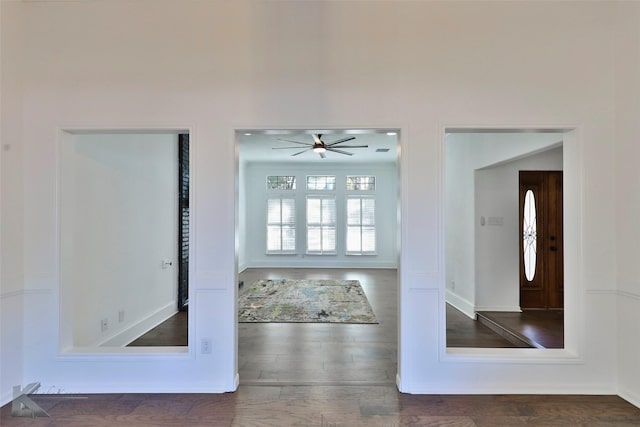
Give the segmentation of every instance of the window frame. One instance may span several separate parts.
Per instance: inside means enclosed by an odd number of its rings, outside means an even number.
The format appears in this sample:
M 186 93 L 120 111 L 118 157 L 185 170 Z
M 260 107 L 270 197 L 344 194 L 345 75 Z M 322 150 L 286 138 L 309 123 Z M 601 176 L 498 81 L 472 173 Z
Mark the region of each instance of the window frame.
M 267 191 L 295 191 L 297 186 L 297 175 L 267 175 L 265 182 Z M 292 179 L 292 186 L 289 188 L 285 188 L 275 187 L 277 188 L 270 187 L 270 178 L 275 178 L 278 184 L 287 182 L 287 178 Z
M 345 175 L 345 189 L 347 193 L 356 192 L 373 192 L 376 190 L 377 182 L 377 178 L 375 175 L 365 174 L 360 174 L 358 175 Z M 348 188 L 349 184 L 349 178 L 357 178 L 362 177 L 372 178 L 373 188 L 366 189 L 356 188 Z
M 305 198 L 305 213 L 306 235 L 306 243 L 305 251 L 306 255 L 337 255 L 338 242 L 337 211 L 337 199 L 335 194 L 329 195 L 307 194 Z M 332 225 L 323 224 L 322 213 L 322 201 L 329 200 L 333 201 L 334 219 Z M 309 199 L 316 199 L 321 201 L 320 206 L 320 214 L 321 218 L 319 223 L 309 223 Z M 309 234 L 310 228 L 320 228 L 320 250 L 309 250 Z M 325 228 L 333 231 L 334 246 L 332 250 L 324 250 L 323 247 L 324 232 Z
M 307 175 L 305 178 L 305 189 L 307 192 L 312 191 L 318 191 L 322 192 L 329 191 L 336 191 L 337 185 L 337 179 L 336 175 L 331 175 L 325 174 L 319 175 L 316 174 L 312 175 Z M 332 178 L 332 188 L 310 188 L 309 183 L 309 178 Z
M 267 196 L 265 235 L 265 250 L 267 255 L 286 255 L 297 254 L 298 247 L 297 242 L 297 223 L 296 219 L 297 205 L 297 198 L 292 194 L 288 194 L 286 195 L 281 194 L 277 195 Z M 293 223 L 283 223 L 282 208 L 283 200 L 293 200 Z M 269 227 L 279 226 L 280 242 L 280 249 L 269 249 Z M 271 200 L 278 200 L 280 204 L 280 221 L 276 223 L 271 223 L 269 220 L 269 204 Z M 294 237 L 294 249 L 282 249 L 283 245 L 283 231 L 285 227 L 293 229 Z
M 373 256 L 377 255 L 377 243 L 376 208 L 375 206 L 376 202 L 376 197 L 372 195 L 351 194 L 345 197 L 345 232 L 344 236 L 345 250 L 345 255 L 350 256 Z M 373 209 L 373 225 L 364 225 L 362 219 L 362 200 L 372 200 L 374 204 Z M 349 224 L 349 200 L 358 200 L 360 203 L 360 217 L 359 224 Z M 348 249 L 348 243 L 349 229 L 357 227 L 359 229 L 360 239 L 360 251 L 353 251 Z M 371 251 L 366 251 L 362 250 L 363 232 L 364 229 L 372 229 L 374 236 L 374 249 Z

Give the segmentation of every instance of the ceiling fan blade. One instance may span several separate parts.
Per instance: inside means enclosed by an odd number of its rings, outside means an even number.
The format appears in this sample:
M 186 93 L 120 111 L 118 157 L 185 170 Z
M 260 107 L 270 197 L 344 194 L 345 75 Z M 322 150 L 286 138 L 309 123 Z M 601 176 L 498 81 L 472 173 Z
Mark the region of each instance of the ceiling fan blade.
M 305 145 L 313 145 L 312 143 L 302 142 L 291 140 L 287 139 L 277 138 L 277 140 L 282 141 L 288 142 Z
M 334 148 L 330 147 L 327 147 L 326 150 L 329 151 L 336 152 L 338 153 L 347 155 L 351 156 L 354 154 Z
M 326 155 L 322 152 L 319 153 L 319 154 L 322 159 L 326 158 Z
M 325 143 L 327 147 L 328 146 L 332 146 L 338 144 L 342 142 L 350 141 L 351 140 L 356 139 L 356 137 L 352 136 L 353 137 L 349 137 L 343 138 L 339 140 L 328 143 Z
M 300 149 L 299 145 L 294 147 L 273 147 L 271 148 L 277 150 L 282 149 Z
M 305 152 L 309 150 L 310 149 L 305 149 L 303 150 L 298 152 L 291 155 L 292 156 L 296 156 Z
M 353 146 L 349 146 L 345 145 L 346 146 L 339 145 L 341 146 L 330 147 L 333 148 L 368 148 L 368 145 Z M 327 145 L 327 149 L 328 148 L 331 146 Z

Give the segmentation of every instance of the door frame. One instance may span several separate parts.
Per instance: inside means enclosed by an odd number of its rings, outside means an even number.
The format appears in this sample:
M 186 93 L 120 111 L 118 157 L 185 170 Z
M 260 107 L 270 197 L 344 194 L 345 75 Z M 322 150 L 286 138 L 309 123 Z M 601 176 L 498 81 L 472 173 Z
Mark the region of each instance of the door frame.
M 401 334 L 402 323 L 401 318 L 401 302 L 402 298 L 401 275 L 402 268 L 401 261 L 402 247 L 403 181 L 403 170 L 402 163 L 405 158 L 401 155 L 405 149 L 403 135 L 406 131 L 407 126 L 364 126 L 360 127 L 312 126 L 295 127 L 287 126 L 245 126 L 233 128 L 234 154 L 234 237 L 234 280 L 237 285 L 239 278 L 239 253 L 240 241 L 239 237 L 240 211 L 240 146 L 239 135 L 257 133 L 272 133 L 279 130 L 284 131 L 303 132 L 318 129 L 328 129 L 329 131 L 315 133 L 324 133 L 351 131 L 355 133 L 364 132 L 395 132 L 396 138 L 397 191 L 396 238 L 397 251 L 396 255 L 397 265 L 397 298 L 396 306 L 398 325 L 397 341 L 396 345 L 397 351 L 397 364 L 396 381 L 399 387 L 400 380 L 402 345 Z M 235 384 L 236 390 L 240 383 L 238 364 L 238 349 L 239 345 L 238 330 L 238 318 L 234 315 L 234 340 L 235 344 L 234 353 Z M 233 288 L 236 314 L 239 288 L 236 284 Z

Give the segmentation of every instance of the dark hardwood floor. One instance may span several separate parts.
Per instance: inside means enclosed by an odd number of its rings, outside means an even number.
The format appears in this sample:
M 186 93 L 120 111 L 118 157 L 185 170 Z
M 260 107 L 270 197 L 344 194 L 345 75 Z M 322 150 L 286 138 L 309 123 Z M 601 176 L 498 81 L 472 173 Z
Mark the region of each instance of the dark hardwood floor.
M 617 396 L 535 395 L 411 395 L 398 393 L 393 385 L 349 386 L 253 386 L 241 385 L 236 393 L 216 394 L 139 394 L 67 395 L 31 395 L 32 399 L 50 414 L 50 418 L 20 418 L 11 416 L 11 405 L 5 405 L 0 412 L 0 423 L 3 427 L 24 426 L 224 426 L 319 426 L 371 427 L 380 426 L 488 426 L 640 426 L 640 410 Z
M 214 394 L 111 394 L 76 396 L 62 395 L 31 395 L 52 417 L 35 419 L 12 417 L 10 405 L 5 405 L 0 412 L 1 426 L 347 426 L 617 426 L 640 426 L 640 410 L 616 396 L 540 395 L 412 395 L 399 393 L 394 383 L 397 361 L 397 282 L 395 270 L 300 270 L 250 269 L 240 275 L 246 287 L 259 278 L 327 278 L 360 280 L 380 324 L 375 325 L 323 324 L 239 324 L 239 368 L 241 383 L 236 393 Z M 449 306 L 447 310 L 447 341 L 449 346 L 479 346 L 508 347 L 511 343 Z M 182 326 L 155 331 L 156 338 L 168 339 L 172 332 L 186 339 L 186 321 L 175 319 Z
M 240 384 L 394 384 L 397 370 L 397 271 L 392 269 L 246 269 L 239 277 L 245 284 L 244 289 L 257 280 L 282 278 L 297 279 L 322 279 L 359 280 L 376 316 L 379 324 L 282 323 L 238 323 L 238 355 Z
M 470 318 L 449 304 L 446 304 L 446 319 L 447 347 L 486 348 L 509 348 L 514 347 L 513 343 L 495 332 L 488 327 L 477 321 Z
M 564 348 L 564 314 L 562 310 L 526 310 L 521 312 L 478 312 L 478 318 L 480 323 L 486 323 L 489 327 L 497 326 L 496 331 L 501 334 L 506 335 L 515 342 L 519 341 L 531 347 L 540 348 Z
M 186 312 L 178 312 L 173 316 L 129 344 L 128 346 L 188 346 L 188 313 Z
M 238 370 L 242 384 L 331 384 L 394 384 L 397 370 L 397 271 L 393 269 L 275 269 L 257 268 L 244 270 L 238 278 L 245 284 L 238 292 L 242 292 L 257 280 L 282 278 L 297 279 L 352 279 L 359 280 L 380 324 L 267 323 L 238 323 Z M 465 347 L 494 348 L 517 347 L 513 343 L 478 321 L 473 320 L 447 304 L 446 310 L 448 347 Z M 187 313 L 179 313 L 129 345 L 139 346 L 158 346 L 187 345 Z M 536 322 L 527 322 L 529 330 Z

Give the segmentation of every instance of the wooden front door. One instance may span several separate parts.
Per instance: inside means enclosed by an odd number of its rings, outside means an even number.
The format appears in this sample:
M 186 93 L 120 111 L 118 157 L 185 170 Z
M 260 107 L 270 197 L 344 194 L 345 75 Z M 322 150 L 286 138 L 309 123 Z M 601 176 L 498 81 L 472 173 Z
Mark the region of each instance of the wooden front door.
M 562 171 L 520 171 L 519 182 L 520 226 L 520 305 L 522 309 L 563 309 L 563 218 Z

